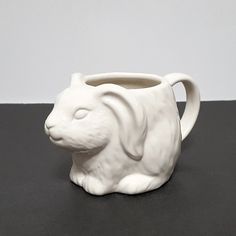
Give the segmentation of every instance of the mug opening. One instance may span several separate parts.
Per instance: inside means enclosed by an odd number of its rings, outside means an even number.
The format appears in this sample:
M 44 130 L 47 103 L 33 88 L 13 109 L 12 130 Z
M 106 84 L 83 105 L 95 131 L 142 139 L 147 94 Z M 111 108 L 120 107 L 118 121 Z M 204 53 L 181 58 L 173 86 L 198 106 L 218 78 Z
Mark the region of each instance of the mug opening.
M 127 76 L 128 77 L 115 77 L 97 78 L 89 78 L 84 82 L 87 84 L 95 87 L 104 84 L 113 84 L 118 85 L 127 89 L 140 89 L 152 87 L 159 85 L 161 82 L 160 80 L 152 78 L 140 78 L 137 76 L 136 78 L 135 76 L 131 77 Z

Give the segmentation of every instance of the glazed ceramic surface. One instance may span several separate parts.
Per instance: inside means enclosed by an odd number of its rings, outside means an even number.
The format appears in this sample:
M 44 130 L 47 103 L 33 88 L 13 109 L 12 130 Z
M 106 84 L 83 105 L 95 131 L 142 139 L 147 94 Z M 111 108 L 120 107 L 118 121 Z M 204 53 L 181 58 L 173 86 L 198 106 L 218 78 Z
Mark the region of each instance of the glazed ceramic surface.
M 90 75 L 84 75 L 77 73 L 72 75 L 70 86 L 60 93 L 57 98 L 54 107 L 45 122 L 45 131 L 52 143 L 56 145 L 71 150 L 73 163 L 70 173 L 70 180 L 92 194 L 99 195 L 115 192 L 130 194 L 137 194 L 158 188 L 168 180 L 173 171 L 181 149 L 181 142 L 189 133 L 193 127 L 198 115 L 200 104 L 199 91 L 190 76 L 178 73 L 170 74 L 164 77 L 151 74 L 131 73 L 110 73 Z M 178 111 L 172 86 L 181 81 L 186 89 L 187 99 L 185 110 L 181 121 Z

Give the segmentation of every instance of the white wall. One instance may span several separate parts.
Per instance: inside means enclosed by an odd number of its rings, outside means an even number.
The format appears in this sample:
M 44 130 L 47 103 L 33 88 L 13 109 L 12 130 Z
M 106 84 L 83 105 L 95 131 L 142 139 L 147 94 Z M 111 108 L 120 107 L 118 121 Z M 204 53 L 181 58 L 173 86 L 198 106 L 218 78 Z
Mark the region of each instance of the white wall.
M 57 93 L 69 85 L 70 73 L 78 71 L 89 74 L 101 72 L 121 71 L 155 73 L 161 75 L 171 72 L 184 72 L 193 76 L 200 88 L 203 100 L 213 100 L 236 99 L 236 0 L 109 0 L 0 0 L 0 103 L 37 102 L 53 102 Z M 177 89 L 178 99 L 184 99 L 184 94 L 182 90 Z

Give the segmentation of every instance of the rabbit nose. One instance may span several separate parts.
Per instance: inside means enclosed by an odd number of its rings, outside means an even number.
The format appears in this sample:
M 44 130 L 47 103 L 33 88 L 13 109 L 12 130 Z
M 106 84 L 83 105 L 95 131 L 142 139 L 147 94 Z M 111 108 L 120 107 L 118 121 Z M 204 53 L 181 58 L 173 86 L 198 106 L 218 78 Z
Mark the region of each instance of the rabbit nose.
M 45 123 L 45 125 L 47 128 L 48 129 L 49 129 L 55 126 L 59 123 L 58 120 L 55 119 L 51 117 L 47 119 Z
M 45 126 L 48 130 L 60 124 L 61 124 L 61 123 L 64 119 L 62 115 L 53 116 L 51 115 L 46 119 L 45 124 Z
M 50 118 L 47 118 L 45 122 L 45 126 L 48 130 L 49 129 L 55 126 L 57 124 L 52 120 L 51 116 Z
M 48 124 L 50 123 L 46 122 L 45 125 L 47 129 L 49 129 L 53 127 L 55 125 L 51 124 Z

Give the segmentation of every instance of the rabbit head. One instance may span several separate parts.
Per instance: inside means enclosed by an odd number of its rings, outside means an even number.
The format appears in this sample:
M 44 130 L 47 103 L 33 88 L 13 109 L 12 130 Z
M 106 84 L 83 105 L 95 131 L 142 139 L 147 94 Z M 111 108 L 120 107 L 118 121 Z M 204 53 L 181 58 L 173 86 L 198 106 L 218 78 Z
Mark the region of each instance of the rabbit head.
M 70 86 L 60 93 L 56 99 L 53 109 L 45 121 L 45 132 L 53 143 L 59 146 L 70 149 L 74 151 L 85 152 L 95 152 L 104 148 L 109 141 L 111 135 L 111 131 L 109 125 L 109 120 L 105 113 L 104 109 L 100 109 L 101 103 L 96 98 L 93 87 L 91 88 L 82 83 L 81 75 L 75 73 L 72 77 Z
M 90 86 L 83 81 L 82 75 L 77 74 L 72 76 L 71 86 L 58 95 L 52 111 L 49 115 L 45 122 L 45 132 L 53 143 L 59 146 L 67 148 L 77 152 L 91 153 L 93 154 L 102 150 L 110 141 L 113 135 L 118 136 L 121 147 L 129 157 L 135 160 L 140 160 L 143 155 L 144 144 L 146 136 L 147 126 L 146 117 L 142 107 L 133 96 L 130 95 L 129 91 L 120 86 L 112 84 L 104 84 L 97 86 Z M 117 126 L 113 124 L 116 122 Z

